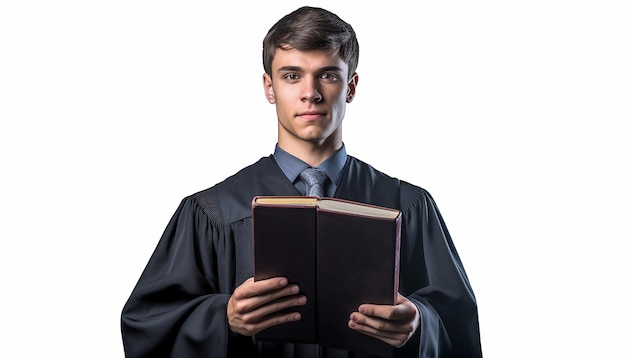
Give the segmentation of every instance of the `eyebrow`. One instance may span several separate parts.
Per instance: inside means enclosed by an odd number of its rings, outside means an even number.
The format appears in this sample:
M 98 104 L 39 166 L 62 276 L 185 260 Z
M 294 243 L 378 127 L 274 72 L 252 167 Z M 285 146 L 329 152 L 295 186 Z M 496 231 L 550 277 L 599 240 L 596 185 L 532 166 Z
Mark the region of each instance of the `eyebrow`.
M 301 67 L 297 66 L 284 66 L 277 69 L 277 72 L 302 72 L 303 70 Z M 342 72 L 343 70 L 341 67 L 337 66 L 327 66 L 319 69 L 315 72 L 325 72 L 329 71 Z

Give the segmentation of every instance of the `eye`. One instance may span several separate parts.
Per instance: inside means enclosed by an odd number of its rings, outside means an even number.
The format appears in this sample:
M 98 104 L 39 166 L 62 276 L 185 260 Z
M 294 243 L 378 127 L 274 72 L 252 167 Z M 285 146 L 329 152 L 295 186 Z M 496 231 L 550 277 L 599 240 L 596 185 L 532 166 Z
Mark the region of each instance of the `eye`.
M 320 78 L 324 80 L 331 81 L 329 82 L 334 82 L 338 80 L 339 78 L 336 74 L 330 73 L 324 73 L 322 74 L 321 74 Z
M 299 77 L 296 73 L 287 73 L 282 77 L 285 79 L 290 81 L 294 81 L 300 78 Z

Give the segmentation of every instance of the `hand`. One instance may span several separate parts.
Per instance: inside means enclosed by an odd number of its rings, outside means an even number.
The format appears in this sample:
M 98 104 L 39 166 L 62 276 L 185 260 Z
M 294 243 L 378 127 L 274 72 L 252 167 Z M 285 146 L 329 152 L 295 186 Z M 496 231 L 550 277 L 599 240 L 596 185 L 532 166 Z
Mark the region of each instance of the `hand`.
M 306 304 L 306 297 L 298 294 L 300 288 L 296 285 L 288 285 L 287 279 L 283 277 L 277 277 L 264 280 L 256 281 L 251 277 L 235 289 L 228 302 L 227 311 L 228 323 L 232 331 L 246 336 L 250 336 L 269 327 L 288 322 L 300 320 L 300 313 L 295 312 L 283 313 L 275 313 L 289 307 L 300 306 Z
M 416 331 L 420 323 L 420 316 L 417 307 L 409 300 L 398 293 L 398 301 L 396 305 L 383 305 L 363 304 L 359 306 L 358 311 L 351 314 L 348 326 L 352 329 L 373 337 L 377 338 L 397 348 L 402 347 L 411 337 Z

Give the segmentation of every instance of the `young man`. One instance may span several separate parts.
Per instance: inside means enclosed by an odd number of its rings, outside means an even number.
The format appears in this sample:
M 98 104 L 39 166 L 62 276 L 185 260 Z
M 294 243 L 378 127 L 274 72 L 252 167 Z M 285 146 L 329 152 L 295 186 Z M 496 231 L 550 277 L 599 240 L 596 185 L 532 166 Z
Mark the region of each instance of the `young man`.
M 342 140 L 342 122 L 347 104 L 354 99 L 358 82 L 357 68 L 359 47 L 352 27 L 330 12 L 319 8 L 303 7 L 284 17 L 270 29 L 263 43 L 264 83 L 266 99 L 276 107 L 278 122 L 278 142 L 273 155 L 263 158 L 213 187 L 185 198 L 171 220 L 122 313 L 122 332 L 126 357 L 362 357 L 366 355 L 307 344 L 258 342 L 253 335 L 267 328 L 301 319 L 298 313 L 276 313 L 284 308 L 306 304 L 306 296 L 299 294 L 299 288 L 282 277 L 253 281 L 251 202 L 255 195 L 306 195 L 309 188 L 299 173 L 313 166 L 325 173 L 324 195 L 400 209 L 403 216 L 398 302 L 394 305 L 375 305 L 365 302 L 345 320 L 350 328 L 383 341 L 396 348 L 395 355 L 401 357 L 481 357 L 477 311 L 474 296 L 460 260 L 434 201 L 425 190 L 381 173 L 362 161 L 347 155 Z

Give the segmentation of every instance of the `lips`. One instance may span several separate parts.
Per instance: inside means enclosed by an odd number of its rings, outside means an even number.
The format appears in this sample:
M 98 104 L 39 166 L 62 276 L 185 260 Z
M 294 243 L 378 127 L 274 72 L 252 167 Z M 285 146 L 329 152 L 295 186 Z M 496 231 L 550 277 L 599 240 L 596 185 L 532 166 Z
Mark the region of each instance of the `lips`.
M 297 115 L 299 117 L 306 120 L 316 120 L 321 118 L 325 115 L 323 112 L 315 111 L 304 111 L 306 112 L 302 112 Z

